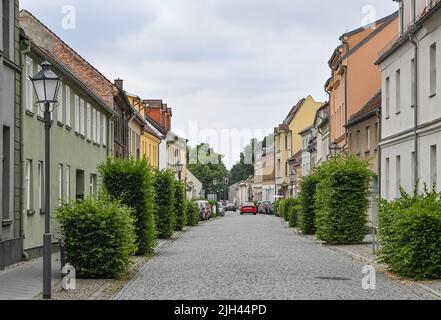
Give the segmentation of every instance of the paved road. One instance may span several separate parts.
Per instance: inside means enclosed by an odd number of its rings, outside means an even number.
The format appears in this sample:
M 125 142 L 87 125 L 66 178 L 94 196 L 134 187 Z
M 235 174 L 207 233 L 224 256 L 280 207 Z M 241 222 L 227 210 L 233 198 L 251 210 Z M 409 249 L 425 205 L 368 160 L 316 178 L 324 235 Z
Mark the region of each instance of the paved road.
M 379 273 L 377 276 L 377 290 L 366 291 L 362 287 L 362 264 L 354 261 L 349 257 L 321 246 L 315 242 L 296 235 L 292 230 L 285 228 L 279 218 L 264 216 L 241 216 L 230 212 L 227 217 L 201 225 L 190 230 L 164 250 L 140 271 L 139 275 L 115 297 L 122 300 L 191 299 L 249 300 L 262 299 L 268 300 L 305 299 L 415 299 L 418 298 Z M 323 278 L 346 278 L 346 280 L 322 279 Z

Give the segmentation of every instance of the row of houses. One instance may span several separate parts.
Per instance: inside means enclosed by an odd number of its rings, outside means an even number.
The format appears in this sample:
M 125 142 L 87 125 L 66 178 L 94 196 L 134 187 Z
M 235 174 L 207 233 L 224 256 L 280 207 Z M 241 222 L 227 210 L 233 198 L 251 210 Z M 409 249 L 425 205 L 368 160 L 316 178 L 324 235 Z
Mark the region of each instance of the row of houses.
M 187 140 L 172 132 L 172 109 L 161 100 L 145 99 L 126 91 L 123 79 L 111 81 L 27 10 L 19 11 L 19 1 L 2 0 L 0 4 L 0 101 L 0 152 L 2 156 L 0 194 L 0 269 L 26 258 L 34 258 L 41 255 L 46 211 L 44 197 L 45 184 L 50 183 L 51 212 L 62 204 L 84 199 L 90 196 L 96 196 L 100 183 L 96 167 L 110 157 L 125 158 L 147 158 L 154 168 L 176 170 L 176 164 L 183 164 L 183 170 L 176 178 L 187 182 L 188 197 L 193 197 L 199 182 L 192 176 L 187 180 L 186 156 Z M 43 61 L 49 61 L 54 72 L 62 78 L 57 104 L 52 106 L 51 151 L 50 181 L 45 181 L 44 151 L 45 153 L 43 106 L 38 104 L 31 79 L 40 69 Z M 54 247 L 57 242 L 56 221 L 52 222 Z
M 265 150 L 260 158 L 255 161 L 255 176 L 232 187 L 232 197 L 245 201 L 272 201 L 279 197 L 296 197 L 299 191 L 299 182 L 302 176 L 308 175 L 314 167 L 327 160 L 333 155 L 343 152 L 355 155 L 364 160 L 369 160 L 371 168 L 377 175 L 372 184 L 372 190 L 385 199 L 392 200 L 399 197 L 401 188 L 410 193 L 418 185 L 421 190 L 425 184 L 438 190 L 441 182 L 438 173 L 441 168 L 441 84 L 437 71 L 441 65 L 441 0 L 398 0 L 398 11 L 369 25 L 342 34 L 339 39 L 340 43 L 332 53 L 328 63 L 331 75 L 323 87 L 329 97 L 328 102 L 317 102 L 310 96 L 300 100 L 289 112 L 288 116 L 274 129 L 275 139 L 274 144 Z M 372 224 L 378 224 L 374 205 L 370 215 Z M 240 185 L 244 191 L 238 196 Z

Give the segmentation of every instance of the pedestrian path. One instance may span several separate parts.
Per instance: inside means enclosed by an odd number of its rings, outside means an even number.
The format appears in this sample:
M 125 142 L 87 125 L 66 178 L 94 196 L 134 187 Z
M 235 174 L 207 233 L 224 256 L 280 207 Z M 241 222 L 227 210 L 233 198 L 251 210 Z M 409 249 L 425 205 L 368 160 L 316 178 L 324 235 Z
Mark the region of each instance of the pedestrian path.
M 0 271 L 0 300 L 28 300 L 37 299 L 42 291 L 43 279 L 43 262 L 41 258 L 40 259 L 32 260 L 7 269 L 3 271 Z M 60 280 L 60 267 L 59 254 L 54 254 L 52 257 L 52 281 L 53 285 Z

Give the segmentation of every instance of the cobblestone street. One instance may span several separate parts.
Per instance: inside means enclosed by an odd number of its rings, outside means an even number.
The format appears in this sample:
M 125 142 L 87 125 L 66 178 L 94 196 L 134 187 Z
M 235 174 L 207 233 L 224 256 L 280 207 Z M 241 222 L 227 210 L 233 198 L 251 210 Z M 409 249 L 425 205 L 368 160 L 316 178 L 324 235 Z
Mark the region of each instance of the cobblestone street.
M 279 218 L 266 216 L 242 216 L 228 212 L 227 217 L 204 224 L 190 230 L 168 247 L 163 249 L 160 254 L 143 267 L 139 273 L 115 298 L 123 300 L 134 299 L 141 300 L 172 299 L 235 299 L 270 299 L 399 299 L 418 299 L 414 294 L 388 279 L 381 273 L 377 273 L 377 289 L 368 291 L 362 289 L 363 265 L 347 256 L 324 247 L 316 242 L 297 235 L 292 230 L 285 228 Z

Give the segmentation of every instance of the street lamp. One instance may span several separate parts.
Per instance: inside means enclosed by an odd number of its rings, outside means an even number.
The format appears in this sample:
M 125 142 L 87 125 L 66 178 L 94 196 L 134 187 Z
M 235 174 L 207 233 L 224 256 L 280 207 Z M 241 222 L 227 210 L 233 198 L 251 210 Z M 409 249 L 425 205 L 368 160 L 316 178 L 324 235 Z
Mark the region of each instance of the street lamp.
M 181 181 L 181 174 L 183 170 L 183 165 L 179 160 L 175 165 L 176 171 L 178 174 L 179 181 Z
M 44 61 L 41 65 L 42 69 L 34 77 L 30 78 L 34 88 L 37 98 L 37 103 L 44 104 L 45 143 L 45 227 L 45 231 L 43 239 L 43 299 L 51 299 L 51 249 L 52 237 L 50 225 L 50 140 L 51 118 L 51 103 L 55 105 L 58 101 L 58 93 L 61 83 L 61 78 L 58 76 L 50 69 L 51 65 L 48 61 Z
M 341 149 L 339 145 L 335 142 L 333 142 L 329 147 L 330 152 L 331 156 L 331 157 L 335 158 L 340 153 Z

